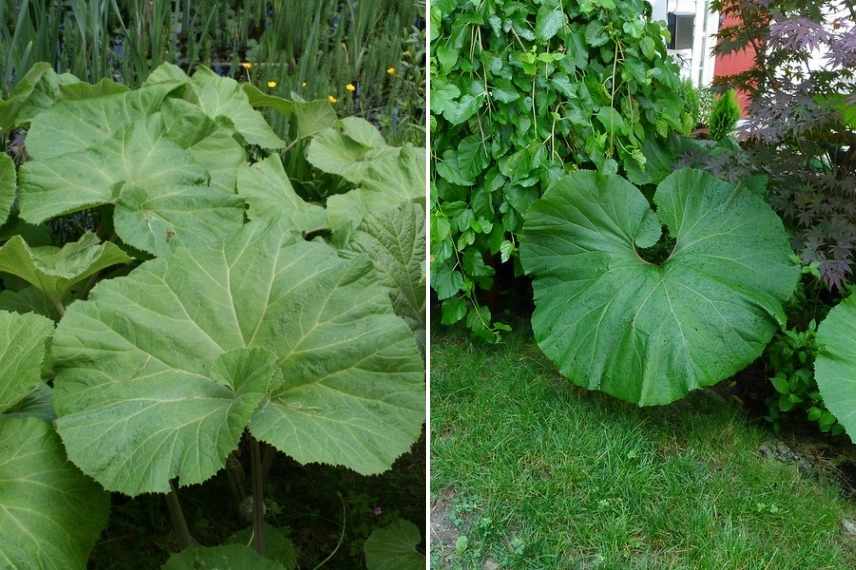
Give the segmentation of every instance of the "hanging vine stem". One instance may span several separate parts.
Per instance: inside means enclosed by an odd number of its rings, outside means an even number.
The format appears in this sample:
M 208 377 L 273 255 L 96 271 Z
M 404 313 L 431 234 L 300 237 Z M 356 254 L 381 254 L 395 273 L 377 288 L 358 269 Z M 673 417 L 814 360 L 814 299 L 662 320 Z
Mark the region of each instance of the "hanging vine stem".
M 337 493 L 342 509 L 342 527 L 338 543 L 332 552 L 323 560 L 314 567 L 313 570 L 317 570 L 333 558 L 340 548 L 343 543 L 346 531 L 347 517 L 346 505 L 341 493 Z

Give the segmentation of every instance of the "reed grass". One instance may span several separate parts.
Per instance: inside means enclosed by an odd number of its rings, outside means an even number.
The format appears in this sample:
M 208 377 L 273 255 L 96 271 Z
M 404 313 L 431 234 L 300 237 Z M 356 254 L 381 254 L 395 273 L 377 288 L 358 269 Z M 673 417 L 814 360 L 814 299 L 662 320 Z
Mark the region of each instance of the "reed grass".
M 0 0 L 0 92 L 6 93 L 35 62 L 48 61 L 58 72 L 69 72 L 91 83 L 105 77 L 137 87 L 156 66 L 169 61 L 190 72 L 202 63 L 222 74 L 249 81 L 285 98 L 295 95 L 308 99 L 333 97 L 340 116 L 359 115 L 377 123 L 392 142 L 424 142 L 424 22 L 425 0 L 49 0 Z M 277 131 L 287 129 L 284 118 L 270 117 Z M 248 70 L 241 63 L 253 63 Z

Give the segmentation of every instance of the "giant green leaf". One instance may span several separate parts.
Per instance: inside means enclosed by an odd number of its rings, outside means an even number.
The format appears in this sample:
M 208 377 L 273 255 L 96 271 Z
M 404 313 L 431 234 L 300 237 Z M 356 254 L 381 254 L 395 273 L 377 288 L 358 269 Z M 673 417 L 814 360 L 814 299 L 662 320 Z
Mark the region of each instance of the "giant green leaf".
M 656 215 L 640 191 L 622 178 L 582 171 L 561 178 L 529 209 L 521 242 L 521 260 L 527 273 L 533 276 L 536 308 L 531 324 L 540 347 L 574 383 L 641 405 L 667 404 L 700 387 L 709 386 L 736 373 L 759 356 L 777 328 L 785 319 L 783 305 L 791 296 L 799 275 L 789 258 L 792 253 L 781 221 L 763 200 L 745 188 L 728 184 L 698 170 L 681 170 L 664 179 L 654 195 Z M 668 259 L 659 265 L 642 259 L 638 250 L 655 245 L 661 233 L 661 223 L 677 241 Z
M 374 283 L 374 273 L 367 259 L 341 260 L 328 245 L 296 241 L 295 234 L 282 227 L 251 223 L 218 248 L 180 248 L 173 254 L 144 263 L 128 276 L 99 283 L 86 301 L 71 304 L 58 328 L 53 345 L 57 425 L 71 460 L 107 488 L 130 494 L 169 491 L 169 479 L 178 477 L 182 485 L 204 481 L 222 467 L 248 424 L 253 434 L 303 463 L 316 462 L 344 465 L 365 474 L 385 471 L 417 438 L 423 417 L 422 365 L 418 350 L 406 323 L 394 315 L 386 289 Z M 271 353 L 277 369 L 269 372 L 267 359 L 256 356 L 246 362 L 264 368 L 267 379 L 217 373 L 217 363 L 237 351 Z
M 368 172 L 375 162 L 389 155 L 398 155 L 400 149 L 387 145 L 378 130 L 366 120 L 356 117 L 349 117 L 342 120 L 338 126 L 324 130 L 312 138 L 307 151 L 307 159 L 315 167 L 325 172 L 338 175 L 355 184 L 359 184 L 371 176 Z
M 334 127 L 338 118 L 334 109 L 326 99 L 307 101 L 297 99 L 289 100 L 264 93 L 250 83 L 245 83 L 243 87 L 253 107 L 262 108 L 270 108 L 293 118 L 296 124 L 295 134 L 298 139 L 312 136 L 329 128 Z
M 92 303 L 75 303 L 63 319 L 54 346 L 58 376 L 55 385 L 55 406 L 58 415 L 57 426 L 70 460 L 108 489 L 133 496 L 145 492 L 169 492 L 169 481 L 176 476 L 182 486 L 204 482 L 224 466 L 226 458 L 237 446 L 245 427 L 273 384 L 281 380 L 274 356 L 263 349 L 237 349 L 214 356 L 210 346 L 199 346 L 199 350 L 213 355 L 207 366 L 202 366 L 198 354 L 195 361 L 178 351 L 200 338 L 187 339 L 183 347 L 169 334 L 163 334 L 164 339 L 140 338 L 123 329 L 134 324 L 133 318 L 148 324 L 154 310 L 131 298 L 126 301 L 139 308 L 136 315 L 125 315 L 111 306 L 145 284 L 122 278 L 113 288 L 100 286 Z M 168 356 L 149 353 L 135 345 L 147 343 L 161 348 L 168 337 L 176 343 Z M 183 331 L 192 327 L 192 318 L 182 327 L 176 315 L 159 315 L 160 323 Z M 108 328 L 91 326 L 94 317 L 109 322 Z M 140 272 L 152 282 L 166 277 Z M 187 308 L 175 293 L 179 310 Z M 205 339 L 207 345 L 216 345 L 214 339 Z M 137 368 L 121 368 L 131 364 Z
M 51 107 L 61 96 L 60 86 L 78 82 L 77 78 L 69 74 L 56 74 L 48 63 L 40 62 L 33 65 L 30 69 L 11 91 L 7 100 L 0 100 L 0 130 L 8 130 L 26 124 L 42 111 Z
M 284 570 L 292 570 L 298 567 L 296 547 L 290 538 L 287 529 L 277 528 L 265 523 L 264 528 L 264 558 L 277 562 L 283 566 Z M 253 527 L 250 526 L 234 534 L 227 539 L 227 543 L 242 544 L 248 546 L 253 543 Z
M 280 564 L 262 557 L 251 548 L 243 545 L 232 544 L 214 547 L 192 547 L 170 557 L 167 563 L 163 566 L 162 570 L 285 570 Z
M 279 154 L 273 154 L 267 158 L 253 165 L 244 165 L 238 173 L 238 193 L 249 206 L 247 214 L 251 220 L 273 221 L 280 220 L 290 228 L 300 231 L 312 230 L 322 228 L 326 225 L 326 214 L 324 208 L 304 201 L 295 191 L 284 169 Z
M 114 224 L 117 234 L 127 243 L 141 250 L 160 255 L 167 253 L 176 244 L 214 244 L 237 230 L 243 222 L 243 203 L 235 194 L 204 187 L 187 185 L 174 187 L 168 192 L 152 192 L 152 187 L 126 186 L 119 195 L 114 215 Z
M 89 149 L 26 163 L 20 171 L 20 205 L 22 218 L 35 224 L 55 216 L 105 204 L 115 204 L 115 230 L 122 240 L 136 248 L 152 253 L 160 254 L 167 250 L 172 242 L 190 243 L 220 238 L 236 230 L 244 219 L 240 200 L 232 194 L 207 187 L 208 174 L 192 157 L 190 152 L 164 137 L 164 126 L 160 116 L 156 114 L 131 124 L 103 143 Z
M 92 91 L 90 97 L 64 99 L 34 117 L 27 138 L 27 151 L 35 159 L 43 160 L 81 151 L 106 143 L 134 123 L 152 115 L 161 105 L 163 101 L 180 84 L 174 82 L 160 84 L 135 90 L 115 91 Z
M 33 314 L 20 314 L 0 311 L 0 413 L 11 408 L 30 393 L 34 387 L 41 383 L 41 371 L 46 348 L 46 342 L 53 332 L 53 322 L 46 318 Z
M 385 527 L 374 530 L 364 544 L 364 551 L 366 559 L 366 566 L 368 570 L 421 570 L 425 568 L 425 556 L 416 551 L 416 547 L 421 541 L 420 529 L 411 522 L 397 518 L 393 523 Z
M 56 570 L 85 567 L 88 553 L 106 522 L 109 500 L 94 483 L 84 477 L 67 461 L 60 441 L 50 424 L 34 416 L 44 416 L 47 412 L 42 404 L 49 391 L 41 381 L 41 372 L 48 339 L 53 331 L 53 324 L 49 319 L 33 314 L 22 315 L 0 311 L 0 524 L 3 530 L 0 534 L 0 568 L 34 568 Z
M 274 132 L 265 120 L 261 113 L 253 109 L 246 94 L 237 81 L 227 77 L 221 77 L 205 66 L 200 66 L 192 78 L 192 85 L 198 104 L 207 115 L 213 119 L 224 120 L 234 128 L 248 143 L 271 149 L 281 148 L 286 145 Z
M 4 153 L 0 153 L 0 225 L 6 224 L 16 197 L 16 176 L 15 165 L 11 157 Z
M 151 72 L 143 84 L 144 87 L 154 85 L 160 83 L 165 83 L 176 82 L 182 85 L 189 85 L 191 80 L 184 70 L 172 63 L 164 62 Z
M 53 396 L 52 389 L 48 384 L 40 383 L 28 394 L 16 404 L 12 407 L 3 412 L 3 416 L 8 417 L 18 416 L 23 417 L 34 417 L 46 422 L 52 423 L 55 418 L 55 414 L 53 408 Z
M 396 314 L 405 319 L 417 335 L 425 329 L 425 278 L 426 274 L 424 208 L 419 204 L 412 202 L 404 202 L 397 207 L 368 215 L 352 237 L 346 249 L 349 253 L 365 254 L 371 260 L 381 278 L 381 282 L 390 289 L 390 294 Z
M 837 306 L 833 308 L 819 327 L 817 337 L 818 353 L 815 363 L 815 377 L 825 405 L 836 417 L 853 441 L 856 441 L 856 294 L 852 294 Z
M 0 271 L 14 275 L 26 281 L 39 290 L 55 305 L 61 305 L 74 285 L 113 265 L 129 263 L 132 259 L 122 249 L 110 242 L 101 243 L 95 234 L 87 232 L 78 241 L 66 244 L 61 248 L 50 246 L 30 247 L 22 237 L 16 235 L 0 247 Z
M 50 424 L 32 417 L 0 417 L 0 526 L 4 530 L 0 535 L 0 567 L 14 569 L 66 570 L 86 568 L 89 553 L 107 522 L 110 498 L 66 460 L 62 444 Z
M 396 207 L 404 201 L 418 201 L 424 199 L 425 185 L 425 163 L 424 150 L 407 146 L 400 148 L 394 148 L 394 152 L 387 152 L 364 167 L 359 179 L 360 187 L 347 193 L 331 196 L 327 202 L 327 214 L 329 226 L 333 231 L 336 242 L 340 244 L 347 242 L 353 232 L 370 212 L 377 214 L 389 208 Z
M 235 138 L 231 130 L 219 124 L 208 116 L 197 106 L 184 100 L 171 98 L 163 104 L 161 111 L 166 130 L 165 136 L 183 148 L 188 149 L 193 160 L 207 170 L 210 176 L 210 187 L 227 192 L 234 192 L 236 183 L 238 169 L 246 162 L 246 153 L 243 147 Z
M 49 158 L 32 160 L 23 165 L 20 172 L 21 216 L 27 221 L 36 224 L 55 216 L 117 201 L 118 191 L 124 186 L 139 186 L 151 188 L 155 192 L 170 191 L 174 186 L 203 184 L 207 181 L 207 172 L 192 160 L 188 152 L 163 137 L 162 121 L 156 115 L 132 124 L 102 144 L 88 149 Z
M 54 320 L 59 320 L 60 316 L 59 308 L 40 291 L 35 287 L 31 286 L 27 286 L 19 290 L 14 290 L 6 289 L 0 292 L 0 310 L 10 311 L 20 313 L 34 313 L 40 315 L 45 316 Z

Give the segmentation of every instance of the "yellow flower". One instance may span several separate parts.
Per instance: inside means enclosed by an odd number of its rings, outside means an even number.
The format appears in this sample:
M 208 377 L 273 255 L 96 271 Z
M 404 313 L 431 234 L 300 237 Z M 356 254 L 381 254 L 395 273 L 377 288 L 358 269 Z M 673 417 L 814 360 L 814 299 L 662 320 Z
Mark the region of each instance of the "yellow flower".
M 356 88 L 353 83 L 350 83 L 346 85 L 345 88 L 348 92 L 352 93 L 356 91 Z
M 396 68 L 394 66 L 390 66 L 386 71 L 388 75 L 393 76 L 395 76 L 397 72 Z
M 253 65 L 251 62 L 242 62 L 241 65 L 244 69 L 248 70 L 252 69 Z
M 278 83 L 274 80 L 269 80 L 267 83 L 267 87 L 272 89 L 276 87 Z
M 302 87 L 306 87 L 307 86 L 307 82 L 305 81 L 302 82 Z
M 336 97 L 332 95 L 330 95 L 329 97 L 328 95 L 328 100 L 331 104 L 335 104 L 337 101 Z

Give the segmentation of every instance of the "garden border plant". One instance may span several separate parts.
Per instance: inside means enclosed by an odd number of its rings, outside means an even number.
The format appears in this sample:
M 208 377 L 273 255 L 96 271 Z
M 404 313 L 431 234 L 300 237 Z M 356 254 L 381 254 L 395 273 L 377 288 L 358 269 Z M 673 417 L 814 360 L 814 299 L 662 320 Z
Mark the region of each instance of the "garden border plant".
M 645 168 L 644 141 L 694 129 L 697 111 L 666 48 L 667 29 L 650 19 L 650 7 L 644 0 L 516 1 L 495 0 L 476 3 L 442 0 L 431 3 L 432 85 L 431 109 L 432 153 L 431 237 L 432 286 L 441 304 L 443 324 L 465 323 L 475 336 L 493 343 L 507 327 L 483 300 L 483 294 L 492 290 L 498 268 L 508 263 L 521 276 L 518 235 L 529 207 L 570 164 L 595 167 L 608 173 Z
M 179 487 L 204 482 L 225 467 L 243 469 L 240 462 L 228 460 L 241 446 L 249 451 L 253 518 L 249 535 L 258 555 L 243 546 L 195 547 L 171 559 L 166 568 L 192 567 L 194 560 L 249 560 L 266 553 L 265 543 L 289 540 L 264 522 L 264 465 L 278 450 L 303 463 L 339 464 L 364 474 L 382 473 L 418 439 L 424 416 L 424 356 L 419 339 L 424 333 L 424 161 L 414 148 L 388 146 L 375 127 L 360 118 L 338 120 L 326 102 L 289 101 L 266 95 L 265 104 L 295 119 L 294 141 L 309 140 L 311 164 L 333 176 L 346 176 L 351 191 L 331 197 L 326 206 L 305 201 L 293 188 L 278 153 L 285 145 L 253 106 L 258 91 L 200 67 L 192 76 L 164 63 L 136 90 L 105 79 L 93 86 L 39 65 L 15 92 L 7 125 L 27 128 L 27 159 L 18 171 L 7 155 L 0 159 L 0 213 L 4 214 L 0 267 L 6 288 L 0 294 L 0 343 L 29 346 L 0 369 L 0 470 L 0 505 L 7 517 L 23 496 L 67 519 L 68 541 L 54 541 L 61 529 L 9 518 L 3 526 L 22 528 L 26 538 L 10 534 L 0 541 L 0 554 L 19 567 L 81 568 L 107 517 L 107 496 L 76 468 L 107 490 L 128 495 L 163 493 L 183 547 L 195 543 L 178 498 Z M 41 483 L 24 473 L 20 442 L 44 447 L 57 473 L 65 473 L 57 492 L 79 489 L 79 498 L 69 505 L 7 486 Z M 47 226 L 85 213 L 91 226 L 75 241 L 55 245 Z M 292 558 L 267 561 L 270 568 L 294 567 Z M 336 200 L 349 206 L 334 210 Z

